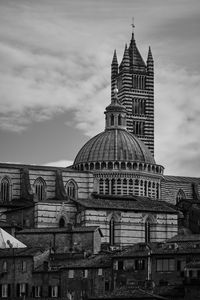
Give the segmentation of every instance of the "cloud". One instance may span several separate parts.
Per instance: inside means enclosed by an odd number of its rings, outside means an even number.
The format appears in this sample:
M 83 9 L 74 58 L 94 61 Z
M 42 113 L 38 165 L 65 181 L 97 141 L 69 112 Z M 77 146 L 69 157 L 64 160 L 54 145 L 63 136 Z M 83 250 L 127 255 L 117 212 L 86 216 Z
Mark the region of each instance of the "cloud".
M 175 66 L 162 66 L 156 76 L 156 86 L 155 90 L 156 98 L 155 110 L 156 122 L 156 151 L 157 161 L 167 167 L 167 173 L 176 174 L 183 174 L 199 176 L 200 146 L 200 133 L 199 135 L 200 121 L 199 117 L 200 109 L 199 97 L 200 91 L 200 75 L 189 72 L 184 69 L 179 69 Z

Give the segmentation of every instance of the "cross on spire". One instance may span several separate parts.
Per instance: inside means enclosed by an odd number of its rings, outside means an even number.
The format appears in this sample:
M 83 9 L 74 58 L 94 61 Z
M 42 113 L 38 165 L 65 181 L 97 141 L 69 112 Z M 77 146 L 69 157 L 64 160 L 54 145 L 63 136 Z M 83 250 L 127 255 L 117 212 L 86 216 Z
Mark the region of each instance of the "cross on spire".
M 132 17 L 132 25 L 131 23 L 132 29 L 133 34 L 134 32 L 134 27 L 135 29 L 134 21 L 134 17 Z

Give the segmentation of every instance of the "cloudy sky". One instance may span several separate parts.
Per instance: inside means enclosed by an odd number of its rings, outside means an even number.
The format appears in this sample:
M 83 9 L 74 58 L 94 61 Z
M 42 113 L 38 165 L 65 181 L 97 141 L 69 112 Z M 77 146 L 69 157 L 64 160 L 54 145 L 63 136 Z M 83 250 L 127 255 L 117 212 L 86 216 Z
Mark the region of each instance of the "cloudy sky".
M 125 43 L 129 43 L 131 36 L 131 19 L 135 17 L 135 37 L 142 56 L 146 60 L 149 45 L 151 45 L 155 63 L 155 132 L 156 162 L 165 166 L 165 174 L 193 176 L 200 176 L 200 34 L 200 0 L 192 0 L 62 0 L 0 0 L 0 148 L 0 161 L 33 164 L 51 164 L 66 165 L 68 161 L 72 161 L 83 144 L 91 137 L 104 129 L 104 108 L 110 101 L 110 65 L 114 49 L 117 48 L 118 60 L 121 61 Z

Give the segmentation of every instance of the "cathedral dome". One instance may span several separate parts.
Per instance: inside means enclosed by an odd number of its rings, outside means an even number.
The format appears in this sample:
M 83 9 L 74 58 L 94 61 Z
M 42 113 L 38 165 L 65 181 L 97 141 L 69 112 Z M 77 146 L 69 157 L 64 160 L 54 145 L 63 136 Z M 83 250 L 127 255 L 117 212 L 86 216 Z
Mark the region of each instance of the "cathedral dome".
M 74 166 L 87 163 L 123 161 L 124 162 L 140 162 L 150 164 L 156 164 L 154 159 L 151 153 L 142 141 L 126 130 L 118 128 L 114 129 L 106 130 L 102 132 L 89 140 L 82 148 L 77 155 L 74 162 Z

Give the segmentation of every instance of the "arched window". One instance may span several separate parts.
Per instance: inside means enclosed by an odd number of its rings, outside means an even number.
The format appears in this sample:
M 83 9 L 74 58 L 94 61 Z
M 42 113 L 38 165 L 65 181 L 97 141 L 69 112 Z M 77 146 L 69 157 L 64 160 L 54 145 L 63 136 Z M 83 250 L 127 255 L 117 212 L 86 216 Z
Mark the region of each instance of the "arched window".
M 121 115 L 118 115 L 118 125 L 122 125 L 122 119 Z
M 112 217 L 109 223 L 109 241 L 110 245 L 114 245 L 115 243 L 115 222 L 113 217 Z
M 2 179 L 1 184 L 1 200 L 4 202 L 8 202 L 10 199 L 10 183 L 7 177 L 6 177 Z
M 111 126 L 115 125 L 114 124 L 114 115 L 111 115 Z
M 62 216 L 59 221 L 59 226 L 60 228 L 64 228 L 65 226 L 65 220 Z
M 74 181 L 72 180 L 70 180 L 67 184 L 66 188 L 67 190 L 67 194 L 69 198 L 71 198 L 76 199 L 77 197 L 77 187 Z
M 36 179 L 34 184 L 35 188 L 35 193 L 37 197 L 38 201 L 41 201 L 45 199 L 45 189 L 46 185 L 44 180 L 40 177 Z
M 186 199 L 186 197 L 184 191 L 181 189 L 179 189 L 179 190 L 176 197 L 176 204 L 178 204 L 181 200 Z
M 151 240 L 151 231 L 152 223 L 153 223 L 151 218 L 149 217 L 148 217 L 145 222 L 145 243 L 149 243 Z
M 99 193 L 102 194 L 103 194 L 104 189 L 103 188 L 103 181 L 102 177 L 99 181 Z

